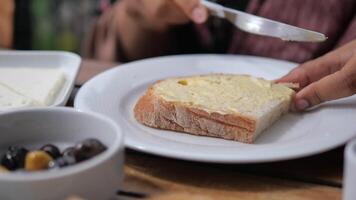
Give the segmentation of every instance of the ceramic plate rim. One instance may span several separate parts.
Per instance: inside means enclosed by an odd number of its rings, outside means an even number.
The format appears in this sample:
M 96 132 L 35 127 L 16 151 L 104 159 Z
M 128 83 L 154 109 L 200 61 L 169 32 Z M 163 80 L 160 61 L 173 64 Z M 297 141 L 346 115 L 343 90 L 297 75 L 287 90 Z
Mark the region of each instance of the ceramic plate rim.
M 317 145 L 312 145 L 307 148 L 302 149 L 292 153 L 279 153 L 278 155 L 265 157 L 261 156 L 253 158 L 249 158 L 235 157 L 230 155 L 211 158 L 213 157 L 199 153 L 195 153 L 190 155 L 185 153 L 159 148 L 161 147 L 143 145 L 138 141 L 133 141 L 129 138 L 125 138 L 125 146 L 129 148 L 143 152 L 166 157 L 185 160 L 194 161 L 214 163 L 256 163 L 278 161 L 293 159 L 313 155 L 327 151 L 346 143 L 350 139 L 355 136 L 356 132 L 354 133 L 338 137 L 332 141 L 328 138 L 324 139 L 325 138 L 320 139 L 321 146 Z M 205 54 L 195 54 L 193 55 L 181 55 L 165 56 L 140 60 L 125 64 L 119 66 L 108 70 L 96 76 L 83 85 L 81 89 L 79 90 L 74 102 L 74 107 L 83 111 L 87 111 L 88 108 L 83 108 L 82 101 L 83 101 L 82 97 L 85 91 L 91 85 L 96 83 L 96 81 L 109 74 L 122 71 L 133 65 L 140 65 L 146 62 L 162 59 L 176 59 L 174 58 L 182 59 L 185 57 L 202 57 L 206 56 L 225 57 L 245 57 L 251 59 L 258 59 L 267 60 L 275 62 L 287 63 L 297 65 L 296 63 L 268 58 L 254 56 L 236 55 Z M 125 123 L 125 122 L 120 119 L 120 123 Z

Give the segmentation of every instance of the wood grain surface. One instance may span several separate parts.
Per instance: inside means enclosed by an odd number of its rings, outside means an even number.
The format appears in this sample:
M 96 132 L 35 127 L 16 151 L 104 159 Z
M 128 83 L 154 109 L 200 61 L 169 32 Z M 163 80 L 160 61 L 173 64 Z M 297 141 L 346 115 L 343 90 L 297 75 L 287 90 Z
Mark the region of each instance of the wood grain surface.
M 113 67 L 118 65 L 118 63 L 108 62 L 99 61 L 88 59 L 84 59 L 81 64 L 80 70 L 78 76 L 76 80 L 76 85 L 79 86 L 83 85 L 84 83 L 96 75 L 109 69 L 113 68 Z
M 331 165 L 323 166 L 323 162 L 318 163 L 319 158 L 328 157 L 332 157 L 341 150 L 331 151 L 319 156 L 296 160 L 266 164 L 240 165 L 227 165 L 189 162 L 159 157 L 128 150 L 126 160 L 124 187 L 124 191 L 133 191 L 145 195 L 150 199 L 238 199 L 244 200 L 255 199 L 260 200 L 279 199 L 308 200 L 341 199 L 341 186 L 326 184 L 319 179 L 338 183 L 337 178 L 327 173 L 336 174 L 341 173 L 339 167 L 329 166 Z M 322 169 L 321 173 L 312 173 L 318 171 L 318 169 Z

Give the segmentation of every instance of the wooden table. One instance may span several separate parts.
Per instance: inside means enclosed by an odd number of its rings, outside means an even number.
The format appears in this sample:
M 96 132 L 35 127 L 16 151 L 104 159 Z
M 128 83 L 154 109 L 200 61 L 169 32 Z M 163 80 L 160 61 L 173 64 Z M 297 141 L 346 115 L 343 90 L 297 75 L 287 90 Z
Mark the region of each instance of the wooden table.
M 171 200 L 175 199 L 206 200 L 224 199 L 245 200 L 316 200 L 341 199 L 342 189 L 343 157 L 343 147 L 338 148 L 322 154 L 305 158 L 287 161 L 262 164 L 231 164 L 227 165 L 219 164 L 211 164 L 185 161 L 166 158 L 147 154 L 131 150 L 126 150 L 125 176 L 123 186 L 118 194 L 120 198 L 125 200 L 146 199 L 154 199 Z M 95 75 L 116 65 L 115 63 L 106 63 L 89 60 L 84 60 L 82 64 L 82 68 L 79 75 L 76 86 L 71 99 L 75 96 L 75 92 L 86 80 Z

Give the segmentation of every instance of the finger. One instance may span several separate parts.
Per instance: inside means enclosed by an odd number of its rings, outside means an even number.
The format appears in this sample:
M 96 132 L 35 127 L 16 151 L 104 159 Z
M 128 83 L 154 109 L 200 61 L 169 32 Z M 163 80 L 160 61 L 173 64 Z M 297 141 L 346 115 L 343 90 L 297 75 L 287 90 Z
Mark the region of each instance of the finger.
M 97 22 L 95 26 L 95 46 L 98 47 L 102 47 L 102 44 L 105 39 L 106 39 L 109 26 L 109 22 L 112 17 L 112 16 L 114 12 L 110 11 L 109 12 L 105 12 L 105 13 Z M 99 49 L 101 48 L 96 48 Z M 98 53 L 100 53 L 99 51 Z
M 299 83 L 302 88 L 308 85 L 313 82 L 317 81 L 326 76 L 336 72 L 337 71 L 344 65 L 346 61 L 337 53 L 331 53 L 333 54 L 328 54 L 319 58 L 316 59 L 305 63 L 296 68 L 286 75 L 275 81 L 278 82 L 286 82 Z
M 353 54 L 352 47 L 356 45 L 356 41 L 355 41 L 329 53 L 323 56 L 311 61 L 305 63 L 296 68 L 290 72 L 286 75 L 279 79 L 275 80 L 275 82 L 288 82 L 299 83 L 301 87 L 304 87 L 311 83 L 319 80 L 324 77 L 333 73 L 341 69 L 351 57 Z
M 208 17 L 208 12 L 206 8 L 202 5 L 200 4 L 200 0 L 174 0 L 175 2 L 179 7 L 193 22 L 198 23 L 202 23 L 206 21 Z
M 325 77 L 318 81 L 313 83 L 306 87 L 296 94 L 294 106 L 297 110 L 303 110 L 309 107 L 311 107 L 326 101 L 334 100 L 340 98 L 347 97 L 356 94 L 356 56 L 355 56 L 349 60 L 343 68 L 343 69 L 335 73 Z
M 279 83 L 298 83 L 300 87 L 301 88 L 305 87 L 310 82 L 308 74 L 304 66 L 304 65 L 308 64 L 306 63 L 304 64 L 299 66 L 294 69 L 287 74 L 282 77 L 278 79 L 274 80 L 274 82 Z M 314 61 L 309 61 L 312 62 Z

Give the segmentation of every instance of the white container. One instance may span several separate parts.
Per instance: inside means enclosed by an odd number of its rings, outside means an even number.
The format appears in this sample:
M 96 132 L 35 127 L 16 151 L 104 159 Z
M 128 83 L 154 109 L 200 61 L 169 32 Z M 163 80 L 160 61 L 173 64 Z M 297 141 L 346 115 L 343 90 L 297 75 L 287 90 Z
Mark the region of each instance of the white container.
M 343 194 L 343 200 L 355 200 L 356 198 L 356 139 L 355 139 L 350 142 L 347 145 L 345 149 L 344 158 L 345 160 L 344 167 Z
M 68 52 L 60 51 L 8 51 L 0 50 L 0 67 L 13 67 L 11 68 L 22 67 L 44 68 L 53 69 L 60 69 L 65 74 L 66 80 L 54 101 L 50 106 L 64 106 L 69 98 L 71 92 L 75 84 L 75 81 L 80 69 L 81 58 L 76 54 Z
M 79 196 L 87 199 L 104 200 L 109 198 L 115 196 L 115 192 L 119 189 L 122 177 L 123 157 L 124 148 L 123 143 L 123 135 L 120 128 L 112 121 L 100 115 L 92 113 L 84 113 L 68 108 L 35 108 L 2 113 L 0 115 L 0 149 L 3 150 L 10 145 L 23 145 L 29 149 L 38 148 L 42 145 L 49 143 L 56 144 L 62 149 L 66 147 L 88 138 L 94 138 L 98 139 L 108 147 L 106 151 L 86 161 L 61 169 L 38 172 L 24 173 L 0 173 L 0 200 L 61 200 L 65 199 L 69 196 Z

